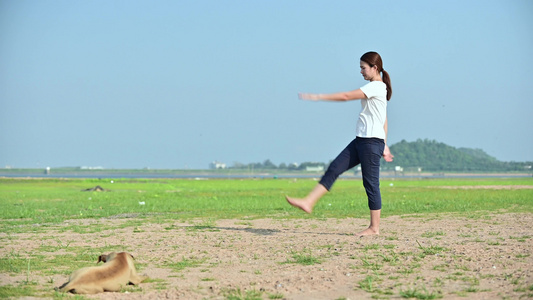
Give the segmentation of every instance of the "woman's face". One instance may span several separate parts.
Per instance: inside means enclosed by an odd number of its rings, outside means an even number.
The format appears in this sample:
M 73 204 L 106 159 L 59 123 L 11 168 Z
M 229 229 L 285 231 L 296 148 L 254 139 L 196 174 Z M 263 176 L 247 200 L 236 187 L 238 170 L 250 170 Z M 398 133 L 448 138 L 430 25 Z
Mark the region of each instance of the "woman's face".
M 375 78 L 378 73 L 377 70 L 377 66 L 374 66 L 372 67 L 367 63 L 363 61 L 360 61 L 360 66 L 361 70 L 360 72 L 365 80 L 367 80 L 371 81 Z

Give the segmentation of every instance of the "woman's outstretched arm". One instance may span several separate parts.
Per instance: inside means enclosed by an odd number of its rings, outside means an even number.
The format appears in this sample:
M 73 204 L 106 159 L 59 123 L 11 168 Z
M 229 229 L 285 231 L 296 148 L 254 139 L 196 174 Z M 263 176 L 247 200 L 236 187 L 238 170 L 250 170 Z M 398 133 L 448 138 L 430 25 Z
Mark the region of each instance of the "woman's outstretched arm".
M 299 93 L 299 98 L 303 100 L 320 101 L 318 100 L 333 101 L 346 101 L 363 99 L 367 98 L 361 89 L 356 90 L 329 94 L 317 94 L 303 93 Z

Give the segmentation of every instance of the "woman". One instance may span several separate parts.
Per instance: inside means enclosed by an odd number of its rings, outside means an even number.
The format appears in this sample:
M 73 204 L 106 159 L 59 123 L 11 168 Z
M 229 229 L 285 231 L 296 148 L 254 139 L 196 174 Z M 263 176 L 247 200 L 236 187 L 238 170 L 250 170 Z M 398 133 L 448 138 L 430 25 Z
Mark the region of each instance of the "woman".
M 314 206 L 322 196 L 328 192 L 337 178 L 346 171 L 360 164 L 362 173 L 363 183 L 367 194 L 370 211 L 370 226 L 355 236 L 378 235 L 381 209 L 381 196 L 379 186 L 379 176 L 380 160 L 382 156 L 388 163 L 394 159 L 386 143 L 387 131 L 387 101 L 391 99 L 392 91 L 389 74 L 383 68 L 382 60 L 379 54 L 375 52 L 367 52 L 360 59 L 361 74 L 368 83 L 359 89 L 351 91 L 329 94 L 299 94 L 299 99 L 315 101 L 321 100 L 330 101 L 340 101 L 361 100 L 361 109 L 356 128 L 356 137 L 337 157 L 330 165 L 320 181 L 306 197 L 301 199 L 286 197 L 287 201 L 293 206 L 301 209 L 307 213 L 311 213 Z

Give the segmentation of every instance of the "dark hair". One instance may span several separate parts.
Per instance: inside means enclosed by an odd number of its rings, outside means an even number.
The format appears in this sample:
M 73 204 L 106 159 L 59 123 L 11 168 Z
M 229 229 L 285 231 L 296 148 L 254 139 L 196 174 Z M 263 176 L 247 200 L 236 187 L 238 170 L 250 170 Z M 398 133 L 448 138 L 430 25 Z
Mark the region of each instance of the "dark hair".
M 383 69 L 383 63 L 380 55 L 376 52 L 368 52 L 361 56 L 360 60 L 367 63 L 370 67 L 377 66 L 377 68 L 378 72 L 382 72 L 382 77 L 383 81 L 386 85 L 387 92 L 387 96 L 386 97 L 389 101 L 392 95 L 392 90 L 390 78 L 389 74 Z

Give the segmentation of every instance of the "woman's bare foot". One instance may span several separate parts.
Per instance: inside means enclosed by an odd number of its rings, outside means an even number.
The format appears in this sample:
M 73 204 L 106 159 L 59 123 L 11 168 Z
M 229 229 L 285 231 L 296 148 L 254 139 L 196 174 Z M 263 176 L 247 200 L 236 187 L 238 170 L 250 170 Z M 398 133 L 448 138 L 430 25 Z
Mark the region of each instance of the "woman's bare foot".
M 375 235 L 379 235 L 379 229 L 376 230 L 370 227 L 354 235 L 360 237 L 364 236 Z
M 288 203 L 294 207 L 298 208 L 309 214 L 311 214 L 313 209 L 312 205 L 308 203 L 308 201 L 301 199 L 289 198 L 291 197 L 286 196 L 286 201 L 287 199 Z
M 380 220 L 381 210 L 370 210 L 370 226 L 366 229 L 354 235 L 359 237 L 375 235 L 379 235 L 379 226 Z
M 295 207 L 300 209 L 309 214 L 311 214 L 314 206 L 322 196 L 328 192 L 328 191 L 322 184 L 318 183 L 304 199 L 293 198 L 286 196 L 288 203 Z

